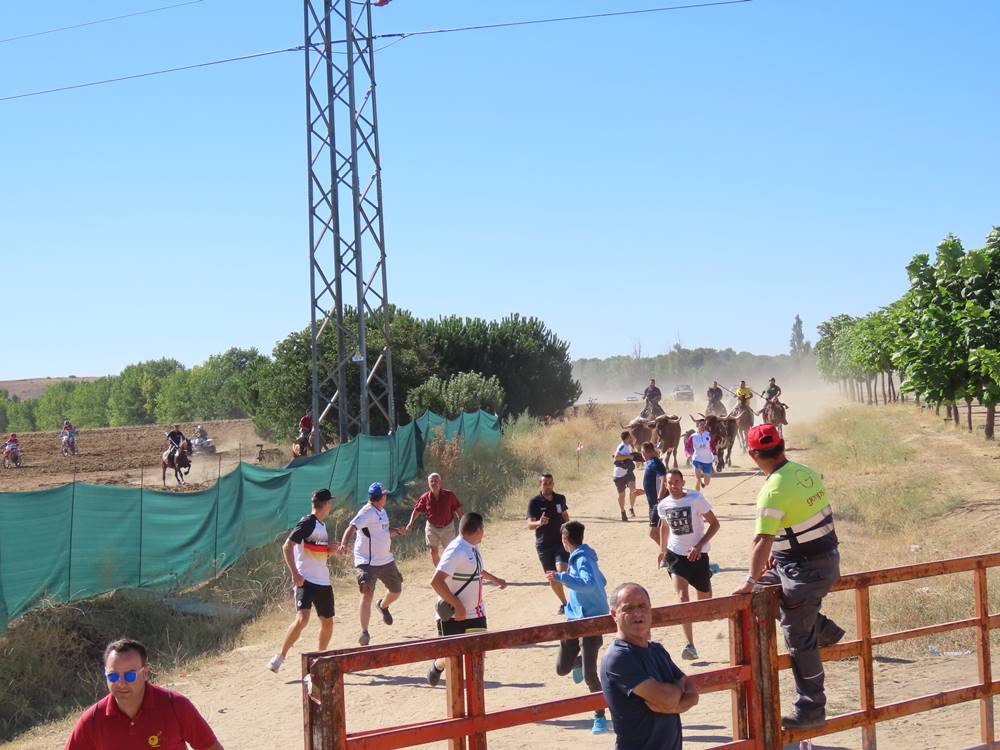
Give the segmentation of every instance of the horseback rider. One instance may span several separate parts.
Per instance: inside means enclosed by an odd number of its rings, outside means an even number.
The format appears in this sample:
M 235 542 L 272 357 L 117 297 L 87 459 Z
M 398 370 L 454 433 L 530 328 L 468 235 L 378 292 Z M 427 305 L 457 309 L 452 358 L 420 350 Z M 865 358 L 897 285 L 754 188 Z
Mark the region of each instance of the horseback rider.
M 750 400 L 754 397 L 754 393 L 747 385 L 745 380 L 741 380 L 739 385 L 734 392 L 734 395 L 737 399 L 741 407 L 749 407 Z
M 722 403 L 723 395 L 723 391 L 718 382 L 714 380 L 712 386 L 708 389 L 706 394 L 708 401 L 706 413 L 713 413 L 723 415 L 727 412 Z
M 10 448 L 12 454 L 16 455 L 20 453 L 20 447 L 16 433 L 10 433 L 9 438 L 0 447 L 0 451 L 4 451 Z
M 644 390 L 643 395 L 645 402 L 645 406 L 641 414 L 647 418 L 654 418 L 665 413 L 659 403 L 662 397 L 662 393 L 656 385 L 656 380 L 651 378 L 649 384 Z
M 300 419 L 299 424 L 299 439 L 301 440 L 307 438 L 312 431 L 313 427 L 312 409 L 308 409 Z
M 776 404 L 782 403 L 778 399 L 782 392 L 781 388 L 777 385 L 774 377 L 770 377 L 768 382 L 768 386 L 763 395 L 764 395 L 765 401 Z
M 172 430 L 166 433 L 166 438 L 169 444 L 167 458 L 169 461 L 175 457 L 182 444 L 187 440 L 181 431 L 179 424 L 175 424 Z

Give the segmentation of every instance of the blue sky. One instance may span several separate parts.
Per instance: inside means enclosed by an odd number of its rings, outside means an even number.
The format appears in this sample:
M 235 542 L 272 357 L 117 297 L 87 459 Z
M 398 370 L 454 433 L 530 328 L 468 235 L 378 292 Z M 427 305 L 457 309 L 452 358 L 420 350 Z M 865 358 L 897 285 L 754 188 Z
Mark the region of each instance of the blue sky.
M 906 288 L 904 265 L 914 252 L 930 250 L 950 230 L 974 248 L 1000 219 L 1000 95 L 994 48 L 1000 5 L 990 0 L 947 3 L 916 0 L 756 0 L 742 5 L 409 39 L 381 51 L 377 60 L 390 298 L 421 317 L 454 314 L 493 318 L 512 312 L 541 316 L 582 357 L 630 353 L 636 340 L 652 355 L 675 343 L 781 353 L 796 312 L 812 327 L 834 313 L 862 314 L 897 297 Z M 0 295 L 8 324 L 0 342 L 0 378 L 114 373 L 132 361 L 170 355 L 190 366 L 235 344 L 269 351 L 277 340 L 308 322 L 303 67 L 299 52 L 195 71 L 0 103 Z M 88 28 L 0 44 L 0 96 L 302 43 L 299 2 L 205 0 L 195 5 Z M 655 0 L 397 0 L 376 12 L 377 32 L 392 32 L 666 5 Z M 0 4 L 0 38 L 169 4 L 158 0 Z

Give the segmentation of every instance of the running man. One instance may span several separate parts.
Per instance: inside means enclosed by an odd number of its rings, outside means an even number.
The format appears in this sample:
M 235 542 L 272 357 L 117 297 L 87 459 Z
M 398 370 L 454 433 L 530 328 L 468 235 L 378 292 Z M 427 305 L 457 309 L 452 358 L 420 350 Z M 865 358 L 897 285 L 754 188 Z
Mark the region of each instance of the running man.
M 565 615 L 569 620 L 605 615 L 610 612 L 605 588 L 607 581 L 598 566 L 597 552 L 584 543 L 585 526 L 577 521 L 571 521 L 562 525 L 561 532 L 563 546 L 569 554 L 569 569 L 561 573 L 547 571 L 546 576 L 549 581 L 557 580 L 570 590 Z M 560 647 L 557 655 L 556 672 L 560 677 L 572 673 L 574 682 L 578 684 L 585 681 L 590 693 L 602 691 L 596 658 L 604 640 L 601 635 L 594 635 L 560 641 Z M 595 711 L 592 727 L 592 734 L 600 734 L 608 731 L 604 708 Z
M 487 631 L 487 624 L 483 596 L 483 579 L 488 580 L 502 590 L 506 588 L 507 582 L 484 569 L 479 547 L 485 532 L 483 516 L 473 512 L 464 514 L 459 523 L 460 535 L 446 547 L 430 584 L 440 598 L 436 622 L 438 634 L 444 636 Z M 427 675 L 428 681 L 432 687 L 438 684 L 445 668 L 444 659 L 437 659 L 432 663 Z M 449 619 L 441 619 L 440 602 L 444 602 L 451 606 L 453 613 Z
M 636 486 L 634 454 L 634 439 L 630 431 L 625 430 L 620 433 L 621 440 L 613 456 L 614 465 L 612 479 L 618 494 L 617 499 L 620 510 L 622 521 L 628 521 L 624 504 L 626 490 L 630 493 L 630 500 L 629 514 L 635 518 L 634 507 L 637 495 L 642 494 L 636 490 Z
M 461 504 L 456 495 L 450 490 L 443 488 L 441 475 L 435 472 L 427 476 L 428 491 L 422 494 L 415 505 L 408 523 L 405 528 L 407 533 L 411 530 L 418 514 L 426 514 L 425 543 L 430 552 L 432 563 L 436 569 L 440 559 L 438 548 L 447 547 L 455 538 L 455 520 L 461 517 Z
M 666 495 L 668 490 L 664 478 L 667 473 L 666 467 L 658 455 L 652 442 L 648 441 L 643 443 L 641 453 L 646 463 L 643 478 L 643 489 L 648 505 L 649 535 L 652 541 L 659 545 L 660 536 L 659 532 L 660 518 L 657 511 L 657 505 Z
M 332 633 L 335 612 L 334 595 L 327 563 L 329 551 L 329 536 L 325 521 L 331 511 L 333 495 L 326 488 L 313 491 L 311 501 L 312 511 L 310 515 L 301 518 L 282 546 L 282 553 L 293 582 L 293 595 L 296 612 L 296 618 L 288 628 L 280 650 L 270 660 L 267 666 L 273 672 L 278 672 L 291 648 L 298 639 L 309 622 L 311 608 L 315 608 L 320 621 L 318 650 L 323 651 L 327 649 Z
M 560 531 L 562 524 L 570 520 L 565 496 L 554 492 L 554 479 L 550 473 L 544 473 L 539 478 L 539 494 L 530 500 L 526 515 L 528 528 L 534 530 L 536 551 L 544 572 L 552 571 L 563 572 L 568 569 L 568 554 L 563 547 Z M 550 586 L 561 603 L 557 613 L 561 615 L 565 613 L 566 598 L 562 584 L 555 580 L 550 580 Z
M 711 435 L 707 429 L 706 420 L 702 419 L 696 423 L 697 430 L 691 437 L 693 451 L 692 464 L 695 470 L 696 478 L 695 490 L 699 491 L 709 485 L 713 471 L 713 464 L 716 458 L 712 447 Z
M 385 509 L 388 496 L 380 482 L 370 484 L 368 501 L 348 524 L 340 544 L 340 551 L 345 552 L 352 535 L 356 534 L 354 546 L 354 561 L 360 594 L 359 617 L 361 630 L 358 641 L 361 646 L 367 646 L 370 642 L 369 628 L 372 602 L 377 581 L 381 581 L 388 589 L 384 597 L 375 602 L 385 624 L 390 626 L 394 623 L 389 607 L 401 595 L 403 578 L 396 564 L 391 549 L 391 538 L 406 533 L 405 528 L 390 529 L 388 515 Z
M 672 579 L 680 602 L 689 602 L 689 584 L 697 590 L 697 600 L 712 598 L 710 561 L 709 560 L 710 541 L 718 532 L 720 525 L 709 503 L 700 492 L 685 490 L 683 473 L 676 468 L 668 472 L 667 483 L 669 494 L 656 506 L 661 519 L 660 532 L 660 552 L 657 559 L 658 566 L 663 565 Z M 686 621 L 682 626 L 687 643 L 681 654 L 681 659 L 692 660 L 699 658 L 693 637 L 693 625 Z

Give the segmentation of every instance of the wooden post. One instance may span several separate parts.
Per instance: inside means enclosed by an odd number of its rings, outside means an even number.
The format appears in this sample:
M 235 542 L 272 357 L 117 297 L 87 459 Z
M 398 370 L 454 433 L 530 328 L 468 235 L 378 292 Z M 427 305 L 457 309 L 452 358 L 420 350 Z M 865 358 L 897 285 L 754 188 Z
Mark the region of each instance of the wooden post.
M 466 712 L 469 717 L 482 717 L 486 715 L 485 697 L 484 654 L 480 650 L 465 654 L 465 662 L 466 678 L 465 682 L 466 692 Z M 485 731 L 469 735 L 469 750 L 487 750 L 487 736 Z
M 309 657 L 303 656 L 303 678 L 310 674 L 313 682 L 310 696 L 310 686 L 303 683 L 303 699 L 306 710 L 305 750 L 346 750 L 346 715 L 344 701 L 343 674 L 331 661 L 321 661 L 314 664 L 310 671 L 307 666 Z
M 778 750 L 782 749 L 781 728 L 781 714 L 777 652 L 776 622 L 778 589 L 754 591 L 752 602 L 752 613 L 755 636 L 754 647 L 759 660 L 754 682 L 757 689 L 757 704 L 761 718 L 761 750 Z
M 865 715 L 865 723 L 862 727 L 862 750 L 877 750 L 874 685 L 871 634 L 870 604 L 869 587 L 860 585 L 855 591 L 857 637 L 861 642 L 861 653 L 859 658 L 860 706 Z
M 446 705 L 448 718 L 460 718 L 465 716 L 464 678 L 463 673 L 463 661 L 461 656 L 451 656 L 446 659 L 447 664 L 445 677 L 446 681 Z M 460 736 L 449 739 L 449 750 L 465 750 L 465 738 Z
M 996 739 L 995 735 L 993 701 L 991 693 L 992 671 L 990 642 L 989 607 L 987 584 L 987 570 L 984 562 L 980 561 L 974 572 L 975 598 L 975 613 L 980 622 L 976 632 L 977 654 L 981 688 L 980 707 L 981 741 L 988 748 L 992 748 Z
M 730 692 L 731 701 L 732 731 L 734 740 L 750 738 L 748 716 L 748 692 L 746 683 L 741 682 L 739 686 Z M 747 663 L 744 645 L 744 635 L 742 625 L 745 621 L 743 616 L 746 612 L 732 615 L 728 621 L 729 628 L 730 666 L 739 666 Z

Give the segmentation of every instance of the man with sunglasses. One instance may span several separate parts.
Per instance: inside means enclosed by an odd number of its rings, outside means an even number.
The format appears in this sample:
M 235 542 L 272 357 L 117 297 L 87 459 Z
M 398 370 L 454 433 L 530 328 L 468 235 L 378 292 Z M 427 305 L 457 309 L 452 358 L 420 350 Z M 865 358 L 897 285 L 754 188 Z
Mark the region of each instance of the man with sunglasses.
M 82 713 L 65 746 L 65 750 L 136 750 L 154 747 L 160 750 L 184 750 L 188 745 L 195 750 L 222 750 L 222 746 L 207 723 L 188 698 L 150 683 L 146 649 L 140 642 L 129 639 L 121 639 L 108 644 L 104 656 L 105 674 L 110 694 Z

